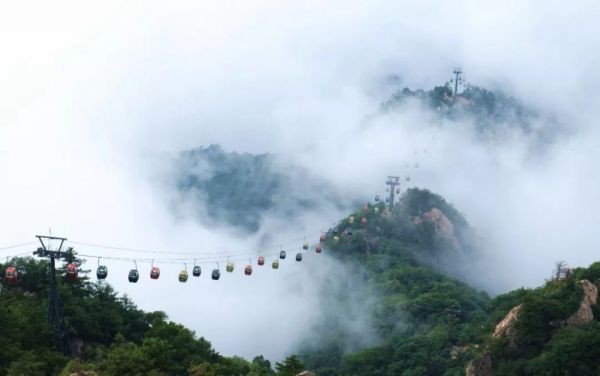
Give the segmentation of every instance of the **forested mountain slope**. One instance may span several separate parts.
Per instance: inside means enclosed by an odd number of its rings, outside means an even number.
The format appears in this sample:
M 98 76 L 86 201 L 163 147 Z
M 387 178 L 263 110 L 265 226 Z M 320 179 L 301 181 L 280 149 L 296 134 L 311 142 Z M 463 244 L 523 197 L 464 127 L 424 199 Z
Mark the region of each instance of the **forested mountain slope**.
M 536 289 L 519 289 L 491 299 L 484 293 L 460 281 L 464 275 L 452 264 L 461 264 L 478 255 L 472 241 L 471 231 L 465 219 L 439 196 L 424 190 L 409 189 L 390 212 L 381 205 L 371 206 L 353 214 L 354 223 L 344 219 L 328 236 L 329 251 L 347 267 L 349 278 L 343 284 L 333 279 L 325 284 L 322 304 L 331 308 L 314 329 L 323 336 L 305 341 L 300 353 L 308 366 L 320 375 L 463 375 L 466 371 L 470 375 L 596 375 L 600 369 L 600 311 L 596 305 L 597 289 L 600 284 L 600 262 L 586 268 L 568 269 L 561 264 L 544 286 Z M 364 341 L 365 332 L 353 331 L 354 326 L 339 317 L 352 314 L 356 303 L 369 306 L 370 343 Z M 361 224 L 359 218 L 366 218 L 367 224 Z

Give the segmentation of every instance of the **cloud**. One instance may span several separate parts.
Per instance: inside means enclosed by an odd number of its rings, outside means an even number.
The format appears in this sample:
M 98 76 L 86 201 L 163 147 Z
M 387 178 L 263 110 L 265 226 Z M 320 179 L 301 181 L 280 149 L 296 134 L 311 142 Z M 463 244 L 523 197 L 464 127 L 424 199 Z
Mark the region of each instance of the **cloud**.
M 97 7 L 75 3 L 40 5 L 34 13 L 25 4 L 4 5 L 0 18 L 0 38 L 4 58 L 0 60 L 0 166 L 3 178 L 0 198 L 2 243 L 21 242 L 51 227 L 53 232 L 77 240 L 153 249 L 243 249 L 271 238 L 274 244 L 320 228 L 343 214 L 334 210 L 306 218 L 303 225 L 278 234 L 269 233 L 268 223 L 257 237 L 239 239 L 225 228 L 209 230 L 170 215 L 162 190 L 166 162 L 180 151 L 215 142 L 238 152 L 274 152 L 306 168 L 365 201 L 383 190 L 383 178 L 389 174 L 411 174 L 414 184 L 435 190 L 454 203 L 478 230 L 486 243 L 486 285 L 501 289 L 541 283 L 557 258 L 579 266 L 597 259 L 595 214 L 600 208 L 596 187 L 600 178 L 594 163 L 598 156 L 597 111 L 600 55 L 596 40 L 599 6 L 591 1 L 537 3 L 520 1 L 484 3 L 466 0 L 458 2 L 287 2 L 178 2 L 167 7 L 158 2 L 106 2 Z M 319 271 L 308 279 L 303 265 L 284 267 L 276 277 L 264 270 L 248 279 L 238 273 L 215 284 L 203 278 L 201 287 L 177 284 L 174 276 L 183 265 L 166 265 L 163 279 L 154 285 L 144 279 L 136 286 L 127 283 L 124 276 L 131 265 L 110 263 L 109 281 L 135 299 L 144 309 L 160 309 L 209 338 L 222 353 L 249 356 L 259 353 L 279 359 L 315 318 L 314 297 L 319 288 L 320 263 L 310 260 L 308 270 Z M 561 137 L 541 151 L 533 150 L 526 136 L 514 132 L 497 141 L 479 141 L 468 123 L 447 123 L 443 128 L 428 125 L 431 116 L 417 108 L 372 120 L 372 116 L 391 90 L 384 78 L 396 73 L 402 86 L 429 88 L 446 80 L 453 65 L 461 65 L 471 83 L 507 91 L 532 108 L 555 116 L 563 127 Z M 403 166 L 417 162 L 421 168 L 405 170 Z M 413 153 L 427 147 L 428 154 Z

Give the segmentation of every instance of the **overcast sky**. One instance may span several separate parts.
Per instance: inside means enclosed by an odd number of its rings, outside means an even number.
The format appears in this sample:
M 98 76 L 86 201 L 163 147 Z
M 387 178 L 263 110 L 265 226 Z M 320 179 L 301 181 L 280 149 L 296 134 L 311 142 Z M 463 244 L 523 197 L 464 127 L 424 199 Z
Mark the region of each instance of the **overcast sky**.
M 0 6 L 0 166 L 0 246 L 27 241 L 48 230 L 75 240 L 150 249 L 246 249 L 269 230 L 268 222 L 259 235 L 248 238 L 232 237 L 227 229 L 205 230 L 192 220 L 174 219 L 165 200 L 167 162 L 180 150 L 218 142 L 231 151 L 273 152 L 307 168 L 354 196 L 369 198 L 382 191 L 382 179 L 389 174 L 411 174 L 414 184 L 440 193 L 464 213 L 486 244 L 482 271 L 481 286 L 496 291 L 541 284 L 558 258 L 576 267 L 598 260 L 597 238 L 600 172 L 596 163 L 600 154 L 597 122 L 600 80 L 599 2 L 591 1 L 495 1 L 342 1 L 196 1 L 167 3 L 146 1 L 18 3 Z M 261 353 L 276 360 L 285 354 L 319 314 L 313 306 L 320 276 L 331 261 L 311 258 L 308 265 L 286 265 L 276 277 L 266 269 L 249 280 L 239 273 L 216 284 L 206 279 L 178 286 L 174 276 L 183 265 L 165 266 L 164 280 L 128 285 L 124 278 L 131 265 L 110 262 L 109 281 L 147 310 L 163 310 L 210 340 L 221 353 L 251 356 Z M 562 128 L 556 141 L 535 149 L 536 140 L 514 131 L 493 142 L 480 142 L 469 124 L 451 124 L 441 129 L 430 126 L 427 114 L 416 108 L 365 123 L 392 90 L 406 86 L 426 89 L 449 80 L 453 66 L 461 66 L 469 82 L 509 93 L 531 108 L 556 119 Z M 319 229 L 344 213 L 328 212 L 285 234 L 269 234 L 279 242 Z M 396 87 L 385 83 L 389 74 L 401 78 Z M 417 171 L 403 171 L 406 162 L 421 164 Z M 0 252 L 1 257 L 28 249 Z M 306 269 L 316 271 L 312 278 L 305 278 Z M 427 155 L 413 153 L 428 148 Z

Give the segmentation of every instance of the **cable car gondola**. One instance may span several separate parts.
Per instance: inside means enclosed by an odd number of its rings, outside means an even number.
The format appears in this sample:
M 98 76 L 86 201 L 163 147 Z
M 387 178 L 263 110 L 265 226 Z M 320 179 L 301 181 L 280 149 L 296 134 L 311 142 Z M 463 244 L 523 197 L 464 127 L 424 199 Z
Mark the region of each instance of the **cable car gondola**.
M 249 263 L 248 265 L 246 265 L 244 269 L 244 273 L 246 276 L 250 276 L 252 273 L 252 267 Z
M 137 283 L 137 282 L 139 279 L 139 272 L 135 269 L 133 269 L 129 271 L 128 278 L 129 282 L 133 283 Z
M 265 258 L 263 256 L 259 256 L 257 262 L 257 263 L 259 266 L 263 266 L 265 262 Z
M 234 263 L 230 261 L 228 261 L 226 265 L 226 271 L 230 273 L 233 272 L 234 268 Z
M 188 274 L 187 270 L 182 270 L 179 274 L 178 278 L 179 282 L 186 283 L 188 279 Z
M 304 240 L 303 247 L 302 245 L 303 250 L 307 250 L 309 249 L 309 245 L 308 241 Z
M 346 231 L 346 235 L 348 236 L 352 236 L 353 232 L 352 229 L 348 228 Z
M 160 276 L 160 269 L 158 267 L 152 266 L 150 273 L 151 280 L 152 279 L 158 279 Z
M 280 260 L 276 259 L 274 260 L 273 260 L 272 264 L 272 268 L 274 269 L 278 269 L 279 267 L 279 261 Z
M 334 236 L 333 240 L 335 244 L 336 242 L 336 245 L 339 241 L 339 237 L 338 236 Z
M 10 266 L 6 269 L 5 274 L 5 278 L 6 282 L 10 285 L 15 285 L 18 281 L 18 274 L 17 270 L 14 266 Z
M 300 262 L 301 260 L 302 262 L 302 253 L 297 253 L 296 256 L 296 261 Z
M 286 251 L 282 250 L 281 252 L 280 250 L 279 257 L 279 258 L 283 260 L 284 259 L 286 258 Z
M 77 265 L 74 263 L 69 263 L 66 268 L 66 276 L 67 280 L 74 281 L 77 279 L 78 274 Z
M 100 258 L 98 258 L 98 265 L 96 273 L 97 279 L 102 280 L 107 278 L 108 270 L 107 272 L 107 267 L 103 265 L 100 265 Z
M 375 198 L 375 202 L 379 202 L 380 200 L 380 199 L 379 195 L 376 195 Z
M 199 266 L 195 266 L 193 267 L 193 271 L 192 275 L 195 277 L 199 277 L 201 274 L 201 267 Z
M 362 217 L 360 222 L 362 226 L 363 225 L 366 225 L 367 223 L 367 219 L 366 217 Z
M 365 212 L 368 212 L 369 208 L 368 204 L 365 204 L 363 208 L 364 213 Z
M 212 280 L 219 280 L 220 276 L 220 270 L 218 269 L 213 269 L 211 276 Z
M 325 242 L 326 240 L 326 235 L 325 233 L 321 233 L 320 238 L 320 242 Z
M 97 279 L 102 280 L 107 278 L 107 273 L 108 275 L 107 268 L 107 267 L 103 265 L 99 265 L 96 272 Z
M 353 224 L 355 220 L 354 216 L 350 216 L 348 219 L 348 223 L 351 224 Z
M 322 251 L 322 249 L 321 244 L 318 244 L 315 249 L 316 253 L 321 253 Z
M 137 283 L 139 279 L 139 273 L 137 269 L 137 264 L 135 261 L 135 269 L 131 269 L 128 275 L 128 278 L 129 282 L 133 283 Z
M 379 208 L 377 207 L 374 208 L 374 213 L 377 214 L 379 213 Z

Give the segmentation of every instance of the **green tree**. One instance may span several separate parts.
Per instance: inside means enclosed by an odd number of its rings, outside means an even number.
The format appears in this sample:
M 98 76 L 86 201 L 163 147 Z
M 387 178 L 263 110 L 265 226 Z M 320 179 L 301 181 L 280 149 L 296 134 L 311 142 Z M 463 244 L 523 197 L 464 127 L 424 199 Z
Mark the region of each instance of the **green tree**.
M 300 360 L 298 356 L 292 355 L 285 358 L 283 362 L 276 362 L 275 366 L 276 374 L 279 376 L 295 376 L 299 373 L 305 370 L 305 366 Z
M 275 372 L 272 370 L 270 361 L 266 359 L 262 356 L 258 356 L 253 359 L 251 363 L 250 363 L 248 376 L 268 376 L 275 375 Z

